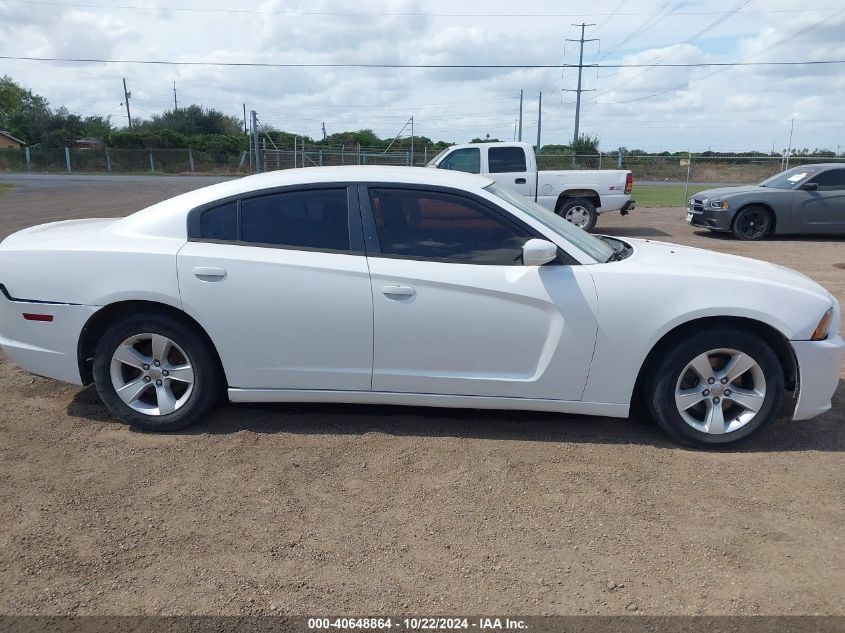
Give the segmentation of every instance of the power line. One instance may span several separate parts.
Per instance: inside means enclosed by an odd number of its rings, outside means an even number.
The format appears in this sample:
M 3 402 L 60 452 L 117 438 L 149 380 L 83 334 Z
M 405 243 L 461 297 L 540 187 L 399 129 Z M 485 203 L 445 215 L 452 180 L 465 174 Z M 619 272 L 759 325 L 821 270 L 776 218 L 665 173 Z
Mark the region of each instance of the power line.
M 752 65 L 747 61 L 772 50 L 797 38 L 835 19 L 845 13 L 845 9 L 840 9 L 829 16 L 782 39 L 776 42 L 748 57 L 742 62 L 736 65 L 741 66 Z M 695 79 L 691 79 L 686 82 L 670 88 L 647 95 L 622 101 L 606 101 L 602 102 L 596 101 L 596 103 L 616 105 L 637 102 L 686 88 L 691 84 L 711 77 L 728 69 L 727 67 L 716 70 L 701 77 Z
M 2 60 L 45 62 L 120 64 L 183 66 L 285 68 L 350 68 L 373 69 L 548 69 L 577 68 L 579 64 L 442 64 L 354 63 L 291 63 L 245 62 L 186 61 L 158 60 L 75 58 L 40 57 L 1 55 Z M 654 67 L 677 68 L 755 66 L 794 66 L 845 63 L 845 59 L 828 60 L 785 61 L 775 62 L 709 62 L 656 64 L 642 63 L 620 64 L 590 64 L 596 68 L 639 68 Z
M 375 12 L 287 10 L 235 9 L 227 8 L 150 6 L 128 5 L 106 5 L 75 2 L 71 3 L 53 2 L 46 0 L 5 0 L 19 4 L 58 7 L 118 10 L 129 10 L 159 12 L 165 11 L 191 13 L 204 13 L 311 16 L 416 17 L 455 17 L 478 18 L 526 18 L 585 17 L 642 16 L 655 14 L 644 12 L 628 12 L 564 13 L 455 13 L 433 12 Z M 758 11 L 745 11 L 744 14 L 784 14 L 832 10 L 828 7 L 815 8 L 762 10 Z M 722 11 L 677 11 L 670 14 L 675 15 L 704 16 L 720 14 Z

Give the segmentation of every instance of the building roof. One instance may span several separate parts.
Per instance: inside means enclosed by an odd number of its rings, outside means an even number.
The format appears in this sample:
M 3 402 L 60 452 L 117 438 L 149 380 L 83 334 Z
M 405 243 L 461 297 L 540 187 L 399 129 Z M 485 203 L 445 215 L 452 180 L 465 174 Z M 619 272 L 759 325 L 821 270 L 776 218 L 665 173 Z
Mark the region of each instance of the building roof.
M 0 130 L 0 135 L 4 136 L 18 143 L 23 146 L 27 144 L 23 141 L 15 137 L 8 132 Z

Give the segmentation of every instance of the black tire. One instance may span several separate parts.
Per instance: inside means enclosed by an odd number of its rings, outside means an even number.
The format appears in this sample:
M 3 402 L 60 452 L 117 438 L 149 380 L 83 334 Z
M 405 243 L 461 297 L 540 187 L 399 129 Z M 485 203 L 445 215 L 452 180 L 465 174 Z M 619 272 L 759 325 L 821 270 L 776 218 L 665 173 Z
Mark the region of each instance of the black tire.
M 178 319 L 167 315 L 150 313 L 123 318 L 109 326 L 100 339 L 95 350 L 93 365 L 94 382 L 101 399 L 112 414 L 139 430 L 151 432 L 175 431 L 193 425 L 206 415 L 219 399 L 223 383 L 217 359 L 204 338 L 191 327 Z M 121 344 L 132 337 L 146 333 L 160 335 L 169 339 L 183 351 L 185 359 L 193 371 L 193 386 L 184 403 L 171 413 L 160 415 L 150 415 L 132 408 L 119 397 L 112 379 L 111 368 L 113 355 Z M 139 371 L 129 367 L 128 371 Z M 176 386 L 170 392 L 175 393 Z
M 766 237 L 772 231 L 772 217 L 768 210 L 764 207 L 757 205 L 752 205 L 744 208 L 739 211 L 734 218 L 732 225 L 732 231 L 735 237 L 741 240 L 750 241 L 760 240 Z
M 598 215 L 596 208 L 591 201 L 583 198 L 572 198 L 563 203 L 557 210 L 557 214 L 566 219 L 568 214 L 572 211 L 578 208 L 582 209 L 586 214 L 586 222 L 582 224 L 570 220 L 572 223 L 586 231 L 592 230 L 597 223 Z
M 678 442 L 691 446 L 710 448 L 729 445 L 745 439 L 775 418 L 780 408 L 784 393 L 784 375 L 782 366 L 776 354 L 766 342 L 754 334 L 734 328 L 718 328 L 704 331 L 694 334 L 665 347 L 661 357 L 652 366 L 644 383 L 644 399 L 651 414 L 661 429 Z M 697 430 L 683 418 L 675 401 L 675 390 L 682 378 L 681 374 L 693 359 L 712 350 L 734 349 L 751 357 L 757 364 L 765 380 L 765 397 L 755 416 L 736 430 L 716 435 Z M 725 402 L 719 406 L 734 406 L 724 394 Z M 708 386 L 702 381 L 699 385 L 705 390 Z M 729 384 L 721 388 L 733 386 Z

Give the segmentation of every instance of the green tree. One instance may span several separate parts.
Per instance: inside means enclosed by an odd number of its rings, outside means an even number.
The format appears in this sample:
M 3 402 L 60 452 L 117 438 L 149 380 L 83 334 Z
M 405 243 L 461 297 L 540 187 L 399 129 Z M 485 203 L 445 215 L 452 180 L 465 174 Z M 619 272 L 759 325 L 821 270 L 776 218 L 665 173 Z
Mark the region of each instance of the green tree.
M 146 121 L 141 121 L 136 125 L 137 131 L 145 131 L 168 130 L 188 136 L 203 134 L 236 135 L 242 133 L 241 120 L 211 108 L 206 109 L 198 105 L 192 105 L 175 110 L 168 110 L 161 114 L 153 115 L 151 119 Z

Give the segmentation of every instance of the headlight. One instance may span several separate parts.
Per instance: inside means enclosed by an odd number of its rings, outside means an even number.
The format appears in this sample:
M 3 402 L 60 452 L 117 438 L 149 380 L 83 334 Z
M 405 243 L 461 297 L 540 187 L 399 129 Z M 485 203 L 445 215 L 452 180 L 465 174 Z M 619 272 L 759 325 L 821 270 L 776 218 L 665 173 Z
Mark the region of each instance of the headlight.
M 833 317 L 833 309 L 831 306 L 825 313 L 820 321 L 811 338 L 812 341 L 819 341 L 827 338 Z
M 713 209 L 726 209 L 730 206 L 729 205 L 727 201 L 710 201 L 709 206 Z

